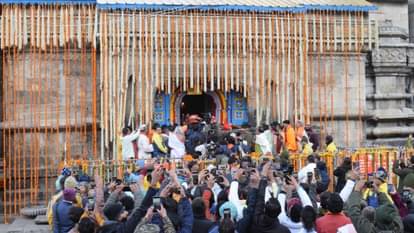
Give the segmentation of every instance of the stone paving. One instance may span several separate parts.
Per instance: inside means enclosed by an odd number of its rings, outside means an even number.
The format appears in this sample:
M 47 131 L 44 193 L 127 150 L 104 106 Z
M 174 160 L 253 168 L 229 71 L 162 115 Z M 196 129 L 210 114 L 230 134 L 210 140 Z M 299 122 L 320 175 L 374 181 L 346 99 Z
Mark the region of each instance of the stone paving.
M 49 229 L 48 225 L 37 225 L 35 224 L 33 219 L 23 218 L 24 217 L 19 217 L 12 223 L 7 225 L 5 224 L 0 224 L 0 233 L 52 233 Z

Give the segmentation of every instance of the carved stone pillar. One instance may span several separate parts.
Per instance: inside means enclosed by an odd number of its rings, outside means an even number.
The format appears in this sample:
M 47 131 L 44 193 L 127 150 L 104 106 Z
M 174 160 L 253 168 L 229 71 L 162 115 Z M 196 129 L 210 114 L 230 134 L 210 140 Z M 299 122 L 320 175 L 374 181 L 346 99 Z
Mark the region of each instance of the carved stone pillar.
M 369 143 L 376 144 L 384 144 L 401 145 L 409 134 L 414 134 L 414 115 L 413 106 L 414 80 L 413 76 L 414 58 L 414 45 L 407 42 L 407 33 L 401 28 L 391 25 L 391 23 L 387 23 L 379 27 L 380 37 L 380 44 L 379 48 L 372 51 L 372 66 L 367 67 L 372 71 L 368 72 L 367 79 L 371 86 L 367 86 L 367 112 L 369 116 L 367 123 L 367 138 Z

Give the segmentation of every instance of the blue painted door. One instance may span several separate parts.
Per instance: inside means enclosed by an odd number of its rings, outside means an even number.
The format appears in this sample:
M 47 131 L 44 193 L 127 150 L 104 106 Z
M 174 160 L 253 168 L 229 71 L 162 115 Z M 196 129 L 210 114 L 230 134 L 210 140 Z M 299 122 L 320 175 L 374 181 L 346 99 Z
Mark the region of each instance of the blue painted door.
M 247 99 L 243 97 L 242 93 L 231 91 L 227 96 L 228 115 L 229 121 L 231 124 L 239 126 L 248 123 L 247 104 Z
M 159 93 L 155 95 L 154 104 L 154 115 L 153 120 L 154 118 L 154 123 L 157 123 L 161 125 L 169 125 L 170 123 L 170 95 L 163 93 Z

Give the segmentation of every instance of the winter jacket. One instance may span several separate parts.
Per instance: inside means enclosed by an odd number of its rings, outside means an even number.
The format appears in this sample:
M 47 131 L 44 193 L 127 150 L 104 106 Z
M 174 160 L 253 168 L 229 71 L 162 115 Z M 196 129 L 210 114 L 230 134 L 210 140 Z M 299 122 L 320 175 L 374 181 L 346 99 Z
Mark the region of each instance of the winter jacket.
M 70 231 L 75 225 L 77 223 L 75 223 L 70 219 L 69 212 L 72 206 L 73 206 L 72 202 L 66 201 L 62 199 L 55 204 L 53 208 L 53 232 L 56 233 L 66 233 Z
M 414 173 L 414 167 L 411 167 L 399 168 L 400 163 L 398 162 L 400 161 L 395 161 L 393 165 L 393 170 L 394 174 L 395 174 L 399 176 L 399 180 L 398 189 L 397 187 L 398 192 L 402 192 L 403 188 L 403 183 L 406 176 L 411 173 Z
M 394 193 L 396 194 L 390 194 L 391 197 L 394 203 L 398 210 L 401 217 L 402 218 L 403 218 L 408 215 L 409 211 L 408 208 L 403 201 L 402 201 L 399 193 Z
M 194 215 L 193 226 L 192 233 L 207 233 L 216 225 L 215 222 L 209 220 L 205 218 L 204 214 L 200 216 L 196 215 Z
M 247 208 L 243 208 L 243 218 L 240 219 L 237 223 L 237 231 L 240 233 L 244 233 L 251 232 L 250 229 L 252 222 L 253 217 L 254 215 L 255 205 L 256 205 L 258 189 L 253 188 L 249 190 L 247 202 Z
M 340 166 L 334 170 L 334 174 L 337 178 L 337 184 L 336 182 L 335 192 L 339 193 L 342 190 L 345 185 L 346 181 L 346 176 L 347 172 L 351 169 Z
M 182 198 L 178 204 L 178 215 L 181 221 L 181 223 L 177 233 L 192 233 L 193 219 L 194 219 L 191 205 L 188 199 L 186 198 Z
M 328 172 L 326 164 L 324 161 L 321 161 L 317 163 L 317 168 L 319 172 L 320 180 L 320 181 L 324 188 L 324 191 L 327 190 L 330 182 L 330 178 Z
M 162 218 L 161 220 L 162 222 L 162 226 L 160 226 L 160 232 L 163 233 L 176 233 L 176 232 L 173 225 L 171 221 L 167 216 L 166 218 Z M 141 233 L 141 229 L 139 228 L 144 225 L 149 223 L 145 221 L 145 218 L 142 218 L 142 219 L 135 229 L 134 233 Z
M 352 224 L 352 223 L 351 219 L 346 216 L 342 213 L 337 214 L 333 214 L 328 212 L 326 215 L 316 220 L 316 231 L 319 233 L 337 233 L 337 229 L 344 226 L 348 224 Z
M 260 182 L 255 209 L 254 212 L 252 228 L 251 229 L 256 233 L 290 233 L 289 229 L 284 226 L 280 224 L 278 219 L 272 218 L 268 216 L 264 213 L 265 202 L 264 201 L 265 193 L 265 189 L 267 185 L 267 180 L 263 179 Z
M 348 200 L 348 207 L 346 211 L 348 216 L 350 217 L 357 231 L 358 232 L 371 233 L 375 233 L 385 231 L 396 233 L 401 233 L 403 228 L 401 219 L 395 207 L 390 203 L 388 199 L 382 192 L 378 194 L 380 207 L 376 211 L 376 219 L 375 223 L 370 222 L 368 219 L 361 214 L 361 207 L 362 193 L 354 191 L 351 195 Z
M 410 233 L 414 232 L 414 214 L 410 214 L 406 216 L 403 220 L 404 229 L 404 233 Z
M 57 202 L 61 201 L 63 196 L 63 192 L 61 191 L 54 195 L 53 195 L 47 207 L 47 213 L 46 213 L 48 221 L 49 226 L 51 226 L 53 231 L 53 222 L 54 218 L 53 211 L 54 213 L 53 208 Z M 80 195 L 76 195 L 76 203 L 74 203 L 74 206 L 81 207 L 81 199 Z
M 136 227 L 140 221 L 145 215 L 147 210 L 151 204 L 152 202 L 152 198 L 158 191 L 158 189 L 149 188 L 140 207 L 139 208 L 135 208 L 133 212 L 128 218 L 125 222 L 111 221 L 106 221 L 99 231 L 101 233 L 133 233 Z

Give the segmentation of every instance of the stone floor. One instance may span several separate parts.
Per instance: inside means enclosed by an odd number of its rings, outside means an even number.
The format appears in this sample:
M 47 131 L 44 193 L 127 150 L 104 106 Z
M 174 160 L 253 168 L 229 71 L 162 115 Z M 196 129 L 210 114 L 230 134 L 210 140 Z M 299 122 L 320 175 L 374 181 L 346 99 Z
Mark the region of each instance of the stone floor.
M 3 224 L 0 224 L 0 233 L 48 233 L 52 232 L 49 229 L 48 225 L 37 225 L 35 224 L 33 219 L 23 218 L 24 217 L 19 217 L 13 221 L 13 223 L 7 225 Z

